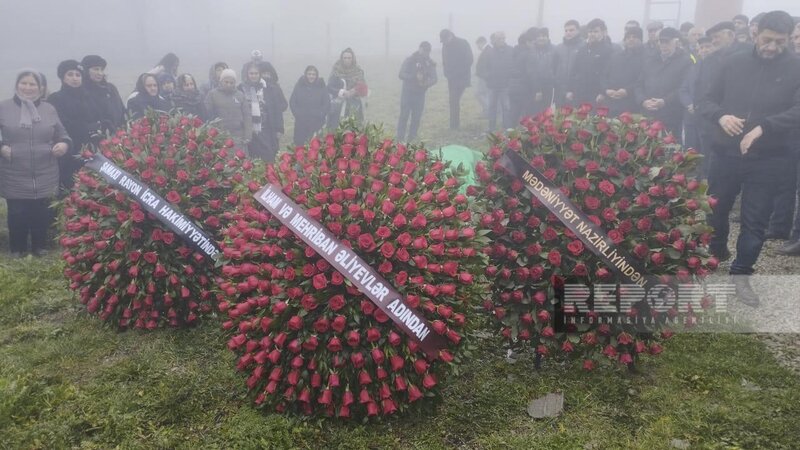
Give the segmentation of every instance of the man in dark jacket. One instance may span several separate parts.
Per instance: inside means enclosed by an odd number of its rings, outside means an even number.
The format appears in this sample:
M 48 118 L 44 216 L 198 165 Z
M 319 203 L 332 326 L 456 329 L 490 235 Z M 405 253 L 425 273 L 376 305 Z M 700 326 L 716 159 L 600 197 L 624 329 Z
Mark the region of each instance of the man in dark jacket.
M 473 62 L 473 54 L 470 45 L 465 39 L 456 37 L 451 31 L 445 29 L 440 32 L 440 40 L 443 45 L 442 50 L 442 57 L 443 73 L 448 82 L 450 113 L 450 129 L 458 129 L 460 126 L 460 100 L 466 88 L 470 86 L 471 76 L 471 69 Z
M 88 55 L 83 58 L 81 64 L 85 71 L 84 85 L 94 109 L 102 112 L 102 129 L 106 132 L 112 132 L 125 125 L 125 107 L 117 89 L 113 84 L 108 82 L 104 73 L 107 63 L 105 59 L 97 55 Z
M 782 11 L 774 11 L 764 15 L 759 23 L 753 51 L 736 53 L 727 57 L 711 81 L 698 106 L 701 115 L 718 125 L 711 141 L 712 160 L 709 176 L 709 193 L 717 198 L 717 204 L 708 222 L 715 228 L 709 248 L 716 255 L 723 259 L 729 256 L 727 242 L 729 229 L 728 216 L 738 194 L 742 192 L 741 211 L 741 230 L 737 242 L 735 259 L 731 265 L 730 270 L 740 301 L 751 306 L 757 306 L 760 300 L 749 285 L 749 277 L 761 251 L 774 196 L 781 183 L 790 178 L 793 170 L 790 137 L 800 120 L 800 61 L 788 50 L 789 36 L 794 26 L 791 16 Z
M 538 82 L 535 67 L 533 44 L 533 32 L 529 30 L 519 37 L 517 46 L 512 49 L 512 67 L 509 80 L 509 93 L 510 119 L 512 123 L 518 123 L 521 118 L 532 113 L 534 98 L 534 87 Z M 478 68 L 485 68 L 485 61 L 479 59 Z
M 683 108 L 679 98 L 679 89 L 692 63 L 688 54 L 677 46 L 681 33 L 673 28 L 669 27 L 661 30 L 659 34 L 659 55 L 646 55 L 642 77 L 636 89 L 637 102 L 641 105 L 643 113 L 655 120 L 661 121 L 667 130 L 680 140 L 682 127 Z
M 644 114 L 663 123 L 666 130 L 680 140 L 682 127 L 683 108 L 679 98 L 679 89 L 692 63 L 688 54 L 677 46 L 681 33 L 673 28 L 669 27 L 661 30 L 659 34 L 659 56 L 646 56 L 643 74 L 636 90 L 636 96 Z
M 596 102 L 597 97 L 602 91 L 602 81 L 608 64 L 613 53 L 613 47 L 607 36 L 607 28 L 605 22 L 600 19 L 594 19 L 587 24 L 587 44 L 577 52 L 568 90 L 565 97 L 567 101 L 575 104 Z
M 604 78 L 603 91 L 598 97 L 598 103 L 608 107 L 611 116 L 617 116 L 624 112 L 637 113 L 640 109 L 634 95 L 636 86 L 642 74 L 644 57 L 643 36 L 643 30 L 637 27 L 626 29 L 623 43 L 625 49 L 612 55 Z
M 513 67 L 513 49 L 506 44 L 504 32 L 496 32 L 491 35 L 492 48 L 488 49 L 485 58 L 480 59 L 482 64 L 476 67 L 476 74 L 486 81 L 489 92 L 489 132 L 496 131 L 498 107 L 502 115 L 502 124 L 504 128 L 513 126 L 510 110 L 509 93 L 510 80 Z
M 568 20 L 564 26 L 564 33 L 563 42 L 557 45 L 555 49 L 555 59 L 556 63 L 555 72 L 556 88 L 555 103 L 560 106 L 566 102 L 565 96 L 569 88 L 568 83 L 572 76 L 577 53 L 585 44 L 580 32 L 580 25 L 578 21 L 574 20 Z
M 533 37 L 533 45 L 535 82 L 533 88 L 533 114 L 538 114 L 555 102 L 555 95 L 556 82 L 555 73 L 558 62 L 556 47 L 550 42 L 549 28 L 543 27 L 541 28 L 534 28 L 528 31 Z
M 695 62 L 690 67 L 679 90 L 679 96 L 681 104 L 684 108 L 683 127 L 684 125 L 684 147 L 695 149 L 701 153 L 704 157 L 699 173 L 701 178 L 707 179 L 709 159 L 707 150 L 703 144 L 700 133 L 700 117 L 696 112 L 695 101 L 696 97 L 695 90 L 700 69 L 705 60 L 713 53 L 714 48 L 710 38 L 704 36 L 699 38 L 696 44 Z
M 412 121 L 408 130 L 408 140 L 412 141 L 416 138 L 424 106 L 426 90 L 437 82 L 436 65 L 430 57 L 431 47 L 430 42 L 422 42 L 418 50 L 404 61 L 398 77 L 403 81 L 402 86 L 400 108 L 400 115 L 397 130 L 397 139 L 402 142 L 405 138 L 409 115 Z

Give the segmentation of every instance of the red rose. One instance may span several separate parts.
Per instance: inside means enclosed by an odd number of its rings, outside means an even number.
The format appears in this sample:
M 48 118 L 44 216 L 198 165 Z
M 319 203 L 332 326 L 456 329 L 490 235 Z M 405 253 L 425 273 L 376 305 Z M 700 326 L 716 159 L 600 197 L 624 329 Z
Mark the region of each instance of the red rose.
M 327 278 L 324 273 L 320 273 L 315 275 L 312 279 L 312 283 L 315 289 L 319 290 L 323 289 L 328 286 L 328 282 Z
M 613 196 L 616 191 L 614 184 L 606 180 L 602 180 L 598 185 L 599 190 L 605 194 L 607 196 Z
M 367 233 L 362 233 L 358 238 L 358 244 L 361 249 L 365 251 L 369 252 L 373 251 L 376 247 L 375 242 L 371 234 Z
M 584 200 L 584 203 L 587 208 L 591 210 L 595 210 L 599 208 L 601 203 L 600 204 L 600 200 L 595 197 L 591 196 L 586 196 Z
M 567 245 L 567 249 L 575 256 L 579 256 L 584 251 L 584 247 L 583 243 L 579 240 L 574 240 Z
M 583 191 L 585 191 L 589 189 L 591 185 L 589 180 L 585 178 L 577 178 L 574 183 L 574 187 L 578 190 Z
M 166 198 L 169 202 L 174 203 L 179 203 L 181 199 L 181 196 L 176 191 L 172 190 L 167 193 Z
M 395 251 L 395 249 L 393 245 L 389 242 L 384 242 L 381 247 L 381 254 L 387 259 L 392 257 Z
M 548 256 L 548 260 L 552 266 L 560 266 L 561 262 L 561 255 L 558 251 L 554 249 L 549 252 Z
M 328 305 L 331 310 L 336 311 L 340 310 L 345 304 L 345 300 L 343 296 L 343 295 L 338 294 L 340 295 L 335 295 L 330 298 L 328 302 Z

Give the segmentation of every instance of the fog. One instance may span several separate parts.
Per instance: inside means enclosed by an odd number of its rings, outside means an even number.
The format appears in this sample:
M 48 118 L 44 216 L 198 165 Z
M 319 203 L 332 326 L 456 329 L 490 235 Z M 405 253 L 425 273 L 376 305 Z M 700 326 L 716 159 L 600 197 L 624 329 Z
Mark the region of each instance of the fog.
M 433 43 L 435 56 L 439 48 L 438 31 L 446 27 L 472 42 L 479 36 L 502 30 L 512 45 L 520 33 L 531 26 L 544 25 L 550 28 L 553 42 L 560 42 L 563 22 L 573 18 L 583 23 L 596 17 L 604 18 L 614 41 L 621 40 L 624 23 L 630 19 L 645 21 L 645 0 L 449 0 L 437 1 L 407 0 L 230 0 L 226 1 L 196 0 L 49 0 L 0 0 L 0 27 L 2 31 L 0 75 L 0 98 L 11 94 L 14 74 L 23 67 L 34 67 L 48 76 L 52 89 L 59 89 L 54 69 L 61 60 L 72 58 L 80 60 L 85 54 L 100 54 L 108 60 L 110 79 L 125 88 L 132 86 L 135 74 L 151 69 L 165 52 L 175 52 L 181 59 L 181 71 L 191 71 L 201 81 L 207 78 L 208 66 L 221 59 L 238 69 L 253 49 L 260 49 L 268 60 L 275 61 L 280 74 L 282 61 L 317 65 L 323 73 L 327 72 L 342 49 L 352 46 L 357 56 L 396 58 L 412 53 L 422 40 Z M 684 0 L 679 4 L 655 4 L 650 16 L 672 25 L 694 19 L 695 0 Z M 800 0 L 745 0 L 743 10 L 750 15 L 763 10 L 784 8 L 794 15 L 800 15 Z

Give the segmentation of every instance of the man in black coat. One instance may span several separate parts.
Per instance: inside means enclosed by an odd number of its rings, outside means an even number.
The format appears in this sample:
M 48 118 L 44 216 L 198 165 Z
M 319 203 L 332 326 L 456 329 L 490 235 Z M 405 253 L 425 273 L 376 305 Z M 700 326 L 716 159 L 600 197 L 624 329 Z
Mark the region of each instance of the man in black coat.
M 465 39 L 456 37 L 452 31 L 444 29 L 440 33 L 440 40 L 443 45 L 442 50 L 442 57 L 443 73 L 448 82 L 450 113 L 450 129 L 458 129 L 460 126 L 460 100 L 466 88 L 470 86 L 471 76 L 471 69 L 473 62 L 473 55 L 472 50 L 469 44 Z
M 541 28 L 534 28 L 527 31 L 533 35 L 534 63 L 535 80 L 533 93 L 534 95 L 532 114 L 537 114 L 543 111 L 556 101 L 556 83 L 555 72 L 558 65 L 558 59 L 556 48 L 551 42 L 548 28 L 543 27 Z
M 565 23 L 563 41 L 555 47 L 555 80 L 556 84 L 555 103 L 560 106 L 566 102 L 565 94 L 570 89 L 568 84 L 571 79 L 573 72 L 577 53 L 585 44 L 584 40 L 580 32 L 580 25 L 578 21 L 571 19 Z
M 603 91 L 598 97 L 598 103 L 608 107 L 611 116 L 617 116 L 624 112 L 637 113 L 640 109 L 635 97 L 635 88 L 642 74 L 645 51 L 643 45 L 643 31 L 639 26 L 626 29 L 623 43 L 625 48 L 612 56 L 604 78 Z
M 111 83 L 106 80 L 105 70 L 107 63 L 105 59 L 97 55 L 87 55 L 82 60 L 81 64 L 85 71 L 84 86 L 89 96 L 92 107 L 96 110 L 101 111 L 103 125 L 102 127 L 104 132 L 112 132 L 125 125 L 125 106 L 116 87 Z
M 759 22 L 753 51 L 732 54 L 722 61 L 720 70 L 716 71 L 698 106 L 701 115 L 718 125 L 711 141 L 712 159 L 709 176 L 709 193 L 717 198 L 717 204 L 708 222 L 715 228 L 710 245 L 711 252 L 723 259 L 729 256 L 727 245 L 729 228 L 728 217 L 737 196 L 742 192 L 741 211 L 741 229 L 736 247 L 736 256 L 730 268 L 739 300 L 750 306 L 758 306 L 759 298 L 749 285 L 749 277 L 761 251 L 770 214 L 773 206 L 772 200 L 782 183 L 791 177 L 793 171 L 791 133 L 800 123 L 800 60 L 788 50 L 789 36 L 794 26 L 793 19 L 784 11 L 774 11 L 764 15 Z
M 510 110 L 509 90 L 511 75 L 513 68 L 513 49 L 506 44 L 504 32 L 496 32 L 491 35 L 492 48 L 488 49 L 485 57 L 480 60 L 482 64 L 476 67 L 476 74 L 486 81 L 489 92 L 489 132 L 496 131 L 498 108 L 502 116 L 502 127 L 507 128 L 513 126 Z
M 677 46 L 681 33 L 676 29 L 668 27 L 661 30 L 659 34 L 659 55 L 646 55 L 642 77 L 636 89 L 636 96 L 644 114 L 653 119 L 661 121 L 667 130 L 680 140 L 682 128 L 683 109 L 679 96 L 679 89 L 691 66 L 692 62 L 688 54 Z
M 566 101 L 575 104 L 596 102 L 598 95 L 602 93 L 603 76 L 606 72 L 607 66 L 613 53 L 613 47 L 607 35 L 607 28 L 605 22 L 600 19 L 594 19 L 587 24 L 587 44 L 578 50 L 570 80 L 568 91 L 565 96 Z
M 398 77 L 403 81 L 401 94 L 400 113 L 397 131 L 397 139 L 402 142 L 405 138 L 408 121 L 410 115 L 411 122 L 408 128 L 408 140 L 412 141 L 416 138 L 424 107 L 426 91 L 437 82 L 436 65 L 430 57 L 431 45 L 428 41 L 421 43 L 417 51 L 406 59 L 403 63 Z

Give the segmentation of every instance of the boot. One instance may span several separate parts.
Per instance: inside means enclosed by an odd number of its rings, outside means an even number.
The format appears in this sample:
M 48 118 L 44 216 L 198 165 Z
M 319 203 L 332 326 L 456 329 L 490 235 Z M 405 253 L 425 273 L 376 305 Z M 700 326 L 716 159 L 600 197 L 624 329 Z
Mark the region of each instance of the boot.
M 800 256 L 800 239 L 788 243 L 776 250 L 776 253 L 781 255 L 788 256 Z
M 757 307 L 760 302 L 758 295 L 754 292 L 750 284 L 750 275 L 731 275 L 731 282 L 735 285 L 736 295 L 740 302 L 748 306 Z

